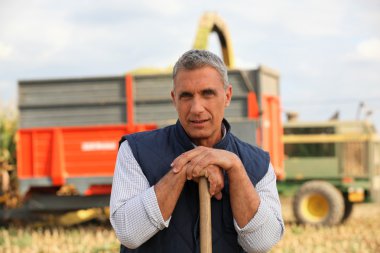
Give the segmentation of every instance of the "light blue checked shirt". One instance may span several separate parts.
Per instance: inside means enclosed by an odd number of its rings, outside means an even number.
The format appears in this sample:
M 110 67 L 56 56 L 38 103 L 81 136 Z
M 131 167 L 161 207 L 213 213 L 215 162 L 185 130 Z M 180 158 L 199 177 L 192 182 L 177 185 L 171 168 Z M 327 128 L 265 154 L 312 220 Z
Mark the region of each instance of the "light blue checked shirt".
M 110 221 L 120 242 L 128 248 L 136 248 L 148 240 L 157 233 L 170 225 L 170 218 L 165 222 L 160 211 L 154 189 L 149 183 L 136 160 L 127 141 L 124 141 L 120 147 L 117 158 L 113 180 L 112 190 L 110 204 Z M 281 206 L 276 186 L 276 177 L 272 165 L 270 164 L 266 175 L 257 184 L 255 188 L 259 195 L 261 200 L 257 213 L 245 227 L 240 228 L 234 220 L 234 225 L 238 235 L 238 242 L 246 252 L 266 252 L 276 244 L 281 238 L 284 232 L 284 224 L 281 212 Z

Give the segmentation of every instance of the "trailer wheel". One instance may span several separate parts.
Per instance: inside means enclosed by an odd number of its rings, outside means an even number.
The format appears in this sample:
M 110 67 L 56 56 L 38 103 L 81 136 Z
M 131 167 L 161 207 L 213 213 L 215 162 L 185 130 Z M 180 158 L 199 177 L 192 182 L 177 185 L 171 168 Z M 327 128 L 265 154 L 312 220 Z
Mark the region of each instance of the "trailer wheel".
M 297 222 L 305 224 L 320 225 L 335 225 L 341 222 L 343 218 L 345 210 L 344 199 L 341 193 L 330 183 L 322 181 L 310 181 L 303 184 L 296 194 L 293 200 L 293 211 L 296 218 Z
M 342 222 L 344 222 L 351 216 L 353 209 L 353 205 L 355 205 L 346 198 L 344 198 L 344 214 L 342 218 Z

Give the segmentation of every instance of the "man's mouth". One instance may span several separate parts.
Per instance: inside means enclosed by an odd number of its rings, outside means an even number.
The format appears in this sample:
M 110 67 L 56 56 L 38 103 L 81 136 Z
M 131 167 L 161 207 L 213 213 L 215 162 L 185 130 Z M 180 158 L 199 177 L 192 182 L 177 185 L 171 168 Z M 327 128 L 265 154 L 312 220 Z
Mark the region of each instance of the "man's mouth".
M 191 123 L 196 124 L 202 124 L 208 121 L 208 119 L 203 119 L 201 120 L 190 120 Z

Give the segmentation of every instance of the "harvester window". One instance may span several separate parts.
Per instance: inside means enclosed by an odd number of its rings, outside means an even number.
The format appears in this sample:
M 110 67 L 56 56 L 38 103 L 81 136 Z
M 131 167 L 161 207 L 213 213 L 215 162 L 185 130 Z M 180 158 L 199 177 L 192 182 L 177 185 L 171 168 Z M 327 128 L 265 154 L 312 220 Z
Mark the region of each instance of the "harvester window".
M 291 157 L 331 157 L 335 156 L 335 144 L 333 143 L 299 143 L 295 144 L 293 143 L 291 144 L 285 144 L 285 155 L 290 158 Z
M 335 132 L 334 127 L 288 127 L 284 128 L 284 134 L 286 135 L 290 135 L 290 134 L 294 135 L 298 135 L 317 134 L 334 134 Z

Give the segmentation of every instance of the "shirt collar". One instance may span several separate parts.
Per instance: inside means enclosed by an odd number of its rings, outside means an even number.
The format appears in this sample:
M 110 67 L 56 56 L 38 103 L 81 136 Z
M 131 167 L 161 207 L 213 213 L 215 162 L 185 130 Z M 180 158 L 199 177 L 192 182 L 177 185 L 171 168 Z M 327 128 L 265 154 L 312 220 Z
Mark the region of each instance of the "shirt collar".
M 227 129 L 223 121 L 222 121 L 221 125 L 222 139 L 221 139 L 222 141 L 225 137 L 227 132 Z M 197 147 L 197 145 L 192 142 L 191 142 L 194 147 Z

